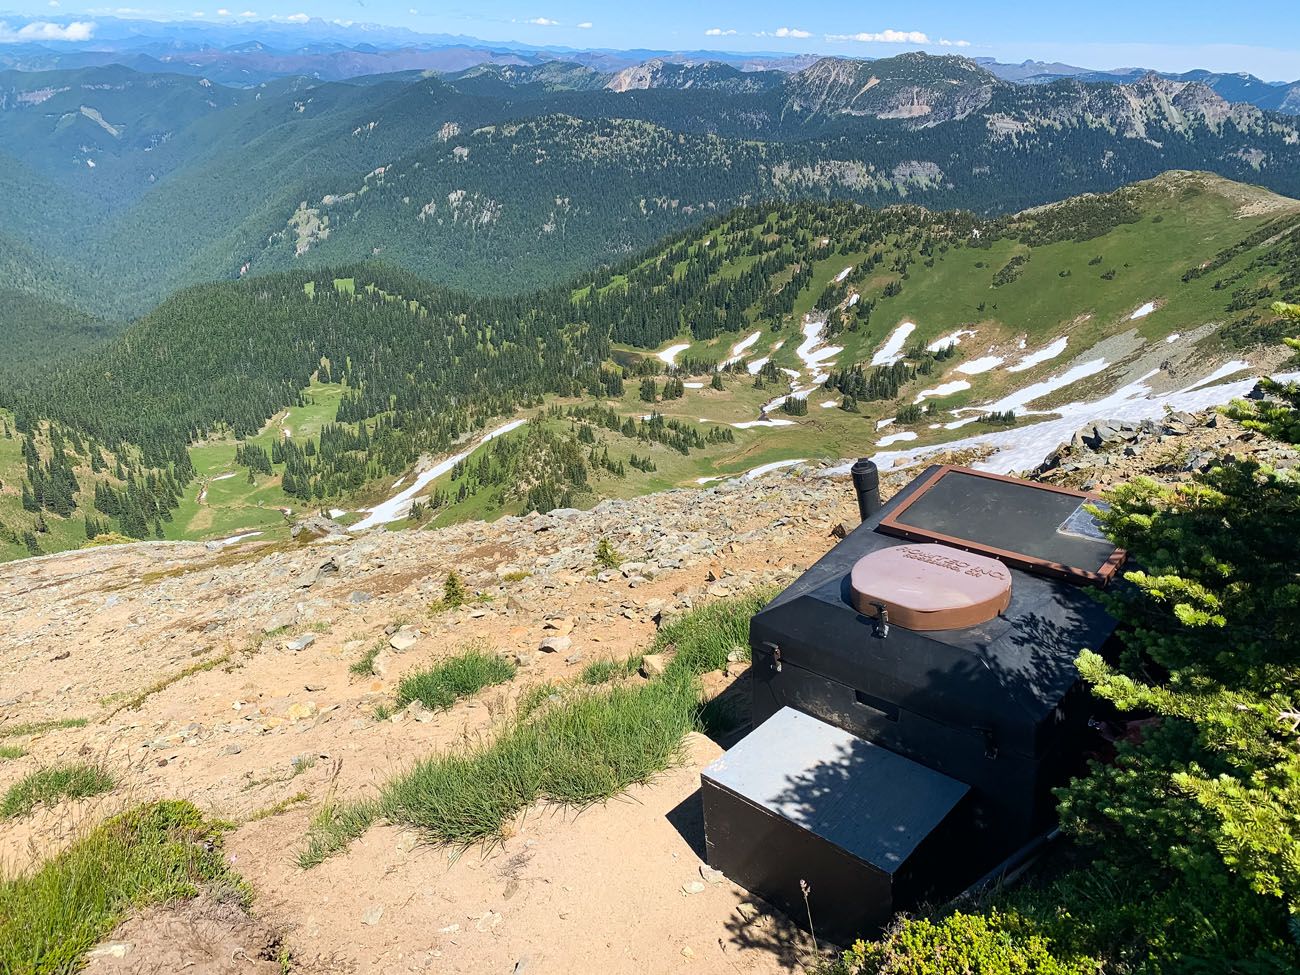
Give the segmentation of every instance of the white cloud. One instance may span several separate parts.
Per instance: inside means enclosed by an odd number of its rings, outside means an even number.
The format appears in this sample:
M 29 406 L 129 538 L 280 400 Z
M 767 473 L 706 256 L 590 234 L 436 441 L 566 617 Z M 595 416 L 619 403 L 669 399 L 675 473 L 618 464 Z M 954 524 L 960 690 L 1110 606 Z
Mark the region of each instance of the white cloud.
M 891 29 L 887 29 L 879 32 L 861 32 L 853 34 L 834 34 L 826 35 L 827 41 L 850 41 L 870 43 L 925 44 L 930 42 L 928 35 L 920 31 L 902 31 Z
M 970 42 L 966 40 L 950 40 L 942 37 L 938 42 L 940 46 L 965 48 L 970 46 Z
M 309 15 L 305 13 L 296 13 L 283 18 L 287 21 L 293 23 L 306 23 L 311 19 Z
M 593 27 L 593 23 L 589 21 L 579 23 L 575 26 L 580 29 L 590 29 Z
M 60 5 L 60 0 L 48 0 L 48 5 L 52 8 L 58 8 Z
M 90 40 L 94 33 L 95 26 L 93 22 L 74 22 L 64 25 L 41 21 L 34 21 L 17 28 L 11 28 L 8 23 L 0 20 L 0 43 L 14 43 L 30 41 L 66 41 L 73 42 Z
M 732 36 L 738 32 L 733 29 L 723 29 L 714 27 L 705 31 L 705 36 Z
M 228 17 L 230 14 L 230 10 L 223 8 L 217 10 L 217 16 L 222 17 Z
M 802 29 L 786 27 L 781 27 L 772 32 L 762 31 L 755 32 L 754 36 L 761 37 L 771 36 L 781 38 L 788 38 L 805 39 L 812 36 L 811 32 Z
M 535 17 L 527 21 L 527 23 L 540 26 L 559 26 L 559 22 L 545 17 Z

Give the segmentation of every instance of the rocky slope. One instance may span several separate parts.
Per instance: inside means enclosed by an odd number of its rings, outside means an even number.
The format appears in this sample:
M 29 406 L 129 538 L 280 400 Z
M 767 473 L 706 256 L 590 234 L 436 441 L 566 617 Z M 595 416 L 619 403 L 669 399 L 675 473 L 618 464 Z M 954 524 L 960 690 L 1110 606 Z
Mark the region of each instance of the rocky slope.
M 572 680 L 588 661 L 626 657 L 647 644 L 661 621 L 703 601 L 792 580 L 857 520 L 848 480 L 821 469 L 601 504 L 591 512 L 563 511 L 426 532 L 375 533 L 353 538 L 319 522 L 279 545 L 142 544 L 50 556 L 0 567 L 0 733 L 30 753 L 0 765 L 0 790 L 42 765 L 79 758 L 103 763 L 122 785 L 105 799 L 57 807 L 0 825 L 0 861 L 21 866 L 50 855 L 87 823 L 127 803 L 158 797 L 181 797 L 239 825 L 228 844 L 235 866 L 254 888 L 256 921 L 202 903 L 134 918 L 95 953 L 93 972 L 165 970 L 176 958 L 203 958 L 203 972 L 267 971 L 267 945 L 288 949 L 296 972 L 653 971 L 778 972 L 808 957 L 801 937 L 732 884 L 703 871 L 697 788 L 699 767 L 720 752 L 718 743 L 693 735 L 680 767 L 618 801 L 581 812 L 533 809 L 501 846 L 457 856 L 392 827 L 375 827 L 345 853 L 308 872 L 293 863 L 311 813 L 334 796 L 355 800 L 420 756 L 476 740 L 507 721 L 519 696 L 543 681 Z M 1226 452 L 1294 465 L 1296 456 L 1211 413 L 1134 427 L 1097 421 L 1060 448 L 1039 470 L 1044 479 L 1099 486 L 1142 473 L 1179 478 Z M 372 715 L 402 674 L 479 640 L 518 661 L 516 680 L 436 714 L 415 707 L 380 722 Z M 464 607 L 430 616 L 429 608 L 453 568 L 477 597 Z M 706 676 L 706 689 L 745 698 L 746 664 Z M 352 677 L 348 666 L 378 643 L 374 677 Z M 619 568 L 600 568 L 595 553 L 603 539 L 623 557 Z M 886 495 L 911 478 L 915 468 L 885 473 Z

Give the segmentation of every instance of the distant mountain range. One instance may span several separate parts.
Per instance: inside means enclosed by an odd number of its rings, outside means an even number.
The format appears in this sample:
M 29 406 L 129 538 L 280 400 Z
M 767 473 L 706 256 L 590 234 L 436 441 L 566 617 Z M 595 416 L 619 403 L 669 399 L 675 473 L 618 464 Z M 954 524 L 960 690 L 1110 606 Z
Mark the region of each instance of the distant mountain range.
M 300 25 L 269 22 L 203 23 L 157 22 L 97 17 L 94 40 L 54 46 L 33 43 L 0 47 L 0 67 L 27 71 L 82 68 L 120 64 L 141 72 L 193 74 L 224 85 L 248 87 L 279 78 L 299 76 L 327 82 L 406 71 L 458 72 L 480 64 L 535 66 L 556 61 L 582 65 L 598 73 L 617 74 L 652 61 L 689 67 L 712 62 L 748 71 L 799 72 L 820 59 L 817 55 L 778 53 L 743 53 L 703 50 L 586 50 L 489 41 L 463 35 L 423 34 L 402 28 L 360 23 L 343 25 L 316 18 Z M 1042 84 L 1067 78 L 1085 82 L 1131 83 L 1153 72 L 1173 81 L 1198 81 L 1229 101 L 1293 115 L 1300 114 L 1300 81 L 1268 82 L 1247 73 L 1218 73 L 1201 70 L 1167 74 L 1140 67 L 1104 70 L 1032 60 L 1016 64 L 975 57 L 975 62 L 998 78 L 1018 84 Z
M 997 214 L 1116 186 L 1170 169 L 1199 169 L 1300 196 L 1300 123 L 1290 117 L 1226 101 L 1205 84 L 1147 75 L 1128 85 L 1067 79 L 1032 85 L 1009 84 L 970 59 L 915 54 L 871 62 L 826 58 L 796 72 L 748 71 L 714 61 L 687 65 L 659 58 L 612 73 L 558 60 L 534 65 L 482 65 L 436 77 L 415 71 L 338 83 L 286 77 L 245 90 L 182 74 L 143 73 L 121 66 L 0 74 L 0 272 L 6 287 L 60 301 L 100 318 L 135 315 L 183 284 L 378 258 L 447 285 L 498 293 L 543 286 L 601 261 L 615 262 L 661 237 L 735 206 L 765 200 L 842 198 L 877 206 L 904 201 Z

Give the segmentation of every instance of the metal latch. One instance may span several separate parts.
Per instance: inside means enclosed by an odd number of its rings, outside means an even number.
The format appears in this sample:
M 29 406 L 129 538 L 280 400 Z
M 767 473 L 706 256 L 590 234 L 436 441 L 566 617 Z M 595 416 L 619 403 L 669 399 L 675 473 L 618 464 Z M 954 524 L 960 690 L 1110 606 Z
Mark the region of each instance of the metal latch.
M 988 759 L 996 759 L 998 754 L 998 747 L 995 738 L 994 728 L 989 727 L 976 727 L 975 730 L 983 737 L 985 748 L 985 757 Z
M 772 667 L 774 671 L 778 673 L 782 671 L 782 656 L 780 647 L 771 643 L 764 643 L 763 646 L 769 648 L 772 653 Z

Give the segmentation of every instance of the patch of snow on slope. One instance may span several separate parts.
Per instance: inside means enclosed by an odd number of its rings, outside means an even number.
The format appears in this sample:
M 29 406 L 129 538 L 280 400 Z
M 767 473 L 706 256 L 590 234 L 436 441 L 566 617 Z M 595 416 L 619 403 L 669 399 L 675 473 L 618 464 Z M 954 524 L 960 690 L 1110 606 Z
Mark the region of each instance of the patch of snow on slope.
M 722 361 L 717 368 L 720 370 L 733 363 L 743 359 L 748 350 L 756 343 L 761 336 L 761 331 L 756 331 L 738 342 L 732 347 L 730 357 Z
M 872 459 L 884 469 L 914 462 L 922 455 L 936 451 L 980 446 L 991 447 L 994 452 L 973 466 L 994 473 L 1008 473 L 1033 469 L 1054 449 L 1086 422 L 1105 419 L 1132 422 L 1161 418 L 1166 410 L 1197 411 L 1224 404 L 1247 394 L 1257 383 L 1258 375 L 1218 385 L 1206 385 L 1174 393 L 1154 394 L 1147 382 L 1153 373 L 1095 401 L 1069 403 L 1054 410 L 1060 417 L 1012 429 L 996 431 L 932 446 L 903 451 L 877 452 Z M 826 476 L 848 474 L 852 460 L 821 472 Z M 1300 372 L 1275 376 L 1280 381 L 1300 380 Z
M 1135 320 L 1146 316 L 1153 312 L 1156 307 L 1154 301 L 1148 301 L 1132 312 L 1129 317 L 1129 320 Z
M 833 408 L 839 405 L 836 401 L 830 400 L 821 403 L 820 406 L 822 408 Z
M 806 459 L 801 458 L 799 459 L 787 460 L 774 462 L 759 466 L 745 473 L 742 477 L 745 480 L 753 480 L 773 471 L 806 463 Z
M 693 389 L 700 389 L 704 388 L 705 383 L 697 382 L 685 382 L 683 384 L 684 388 Z
M 840 283 L 846 279 L 853 269 L 853 265 L 847 267 L 837 274 L 834 279 L 834 283 Z
M 1249 363 L 1238 360 L 1233 360 L 1219 367 L 1210 374 L 1199 381 L 1179 391 L 1180 393 L 1192 391 L 1236 373 L 1250 368 Z
M 993 403 L 978 407 L 968 407 L 964 409 L 977 409 L 980 413 L 1013 411 L 1021 412 L 1032 402 L 1073 383 L 1103 371 L 1108 367 L 1109 363 L 1103 358 L 1083 363 L 1070 368 L 1064 372 L 1023 388 Z
M 871 360 L 871 366 L 882 366 L 891 365 L 900 360 L 907 339 L 917 327 L 913 322 L 902 322 L 889 337 L 884 344 L 873 356 Z
M 463 451 L 445 459 L 426 471 L 419 473 L 412 485 L 373 508 L 365 509 L 366 517 L 351 528 L 352 531 L 360 531 L 399 520 L 409 514 L 417 494 L 438 477 L 448 472 L 480 446 L 523 425 L 527 418 L 520 418 L 495 429 L 482 437 L 477 443 Z
M 1177 341 L 1181 338 L 1181 333 L 1172 333 L 1171 335 L 1167 336 L 1165 340 L 1166 344 L 1172 344 Z
M 883 447 L 887 447 L 894 443 L 914 441 L 918 438 L 918 434 L 911 431 L 904 431 L 883 436 L 876 446 Z
M 746 369 L 749 374 L 755 375 L 770 361 L 770 357 L 765 357 L 755 360 L 753 360 L 746 364 Z
M 764 420 L 755 420 L 736 423 L 730 425 L 739 429 L 746 429 L 762 427 L 777 427 L 794 425 L 794 421 L 785 419 L 768 419 Z
M 922 403 L 926 398 L 947 396 L 952 394 L 971 389 L 971 384 L 964 380 L 955 380 L 938 386 L 934 388 L 920 391 L 916 396 L 914 403 Z
M 998 356 L 988 355 L 962 364 L 956 367 L 956 371 L 966 375 L 978 375 L 990 371 L 1003 363 L 1004 359 Z
M 689 343 L 681 343 L 673 345 L 655 354 L 659 359 L 669 366 L 674 366 L 676 357 L 683 351 L 689 348 Z
M 962 338 L 966 336 L 972 336 L 976 334 L 975 330 L 960 329 L 935 340 L 926 346 L 928 352 L 937 352 L 950 345 L 955 346 L 959 345 Z
M 1010 372 L 1018 372 L 1027 370 L 1037 365 L 1055 358 L 1064 352 L 1068 343 L 1068 337 L 1060 337 L 1047 346 L 1024 357 L 1006 370 Z
M 856 305 L 860 299 L 860 294 L 855 292 L 850 297 L 847 304 L 847 307 L 852 307 Z

